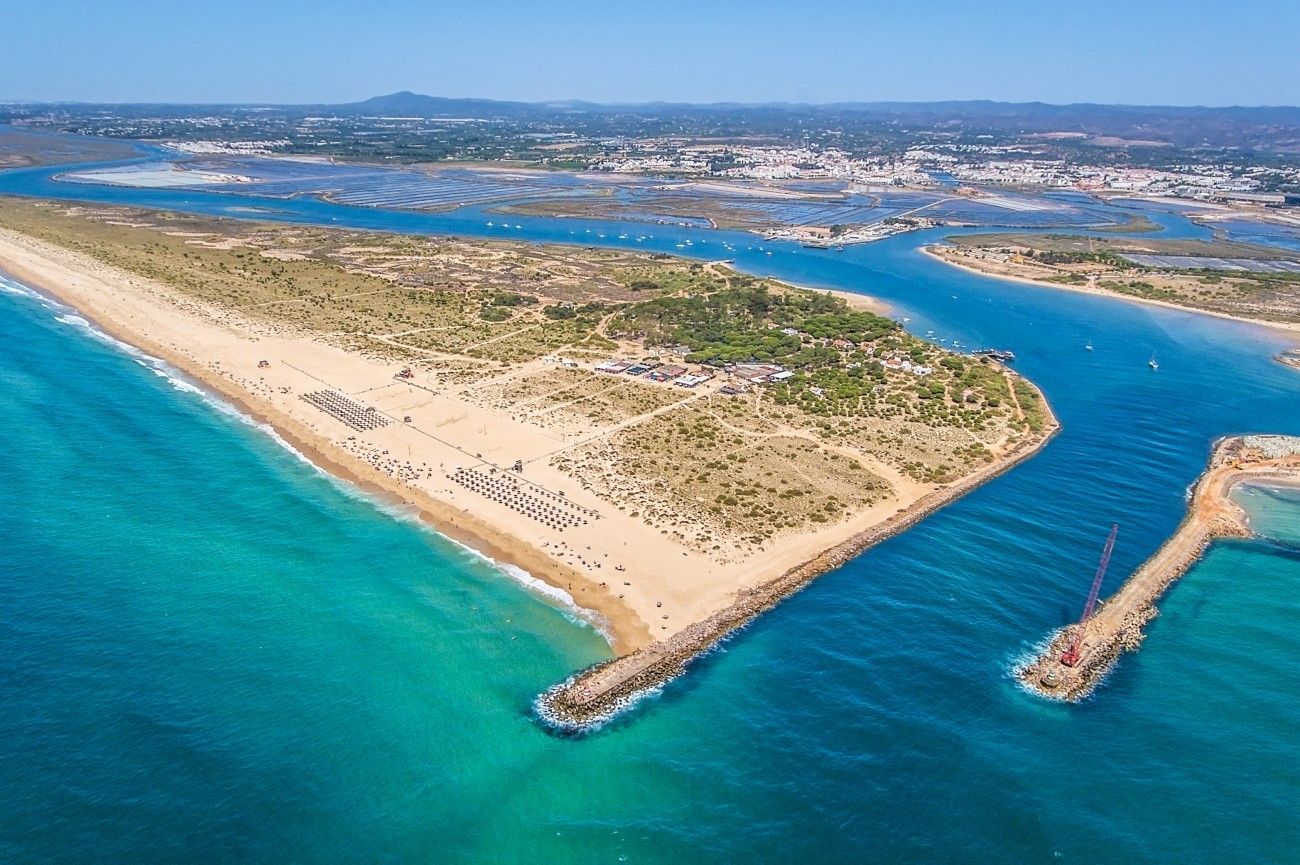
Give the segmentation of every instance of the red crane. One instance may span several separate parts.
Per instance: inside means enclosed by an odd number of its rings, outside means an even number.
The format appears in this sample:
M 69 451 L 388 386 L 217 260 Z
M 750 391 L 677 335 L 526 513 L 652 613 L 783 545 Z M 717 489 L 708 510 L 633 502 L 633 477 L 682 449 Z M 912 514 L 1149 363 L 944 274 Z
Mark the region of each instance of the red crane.
M 1075 630 L 1068 649 L 1061 655 L 1061 661 L 1065 666 L 1074 667 L 1080 659 L 1080 648 L 1084 631 L 1084 625 L 1094 612 L 1103 580 L 1109 563 L 1117 535 L 1118 525 L 1114 524 L 1105 545 L 1080 621 Z

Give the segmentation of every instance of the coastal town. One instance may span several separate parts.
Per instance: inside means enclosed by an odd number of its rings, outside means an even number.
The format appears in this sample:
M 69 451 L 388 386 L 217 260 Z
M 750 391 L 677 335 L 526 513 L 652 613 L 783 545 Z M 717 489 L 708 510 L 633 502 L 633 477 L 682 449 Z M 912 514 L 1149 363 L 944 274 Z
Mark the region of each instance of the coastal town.
M 681 2 L 43 2 L 6 4 L 0 121 L 0 865 L 1300 865 L 1300 175 L 1300 0 L 1045 3 Z
M 433 166 L 442 163 L 730 184 L 731 194 L 809 196 L 878 194 L 882 190 L 944 190 L 975 196 L 982 190 L 1074 191 L 1103 198 L 1145 197 L 1237 208 L 1278 224 L 1300 224 L 1300 169 L 1287 123 L 1263 110 L 1244 110 L 1233 124 L 1209 123 L 1204 115 L 1173 109 L 1146 109 L 1142 112 L 1057 109 L 1011 121 L 995 106 L 964 106 L 959 119 L 944 120 L 925 105 L 829 107 L 737 107 L 703 112 L 672 106 L 657 110 L 602 106 L 555 107 L 438 99 L 402 92 L 349 105 L 188 111 L 137 106 L 87 111 L 66 105 L 0 105 L 0 120 L 16 129 L 73 131 L 104 140 L 139 139 L 154 141 L 178 153 L 202 156 L 265 156 Z
M 1087 165 L 1034 152 L 1034 146 L 928 143 L 923 147 L 912 147 L 893 157 L 861 158 L 836 148 L 790 148 L 732 144 L 694 144 L 681 138 L 627 142 L 628 155 L 610 157 L 595 164 L 594 169 L 619 173 L 685 175 L 759 181 L 838 180 L 848 183 L 848 192 L 880 186 L 923 187 L 963 184 L 1075 190 L 1103 193 L 1159 195 L 1196 201 L 1225 202 L 1277 207 L 1300 204 L 1300 196 L 1265 190 L 1300 184 L 1300 166 L 1243 168 L 1229 163 L 1176 164 L 1163 168 Z

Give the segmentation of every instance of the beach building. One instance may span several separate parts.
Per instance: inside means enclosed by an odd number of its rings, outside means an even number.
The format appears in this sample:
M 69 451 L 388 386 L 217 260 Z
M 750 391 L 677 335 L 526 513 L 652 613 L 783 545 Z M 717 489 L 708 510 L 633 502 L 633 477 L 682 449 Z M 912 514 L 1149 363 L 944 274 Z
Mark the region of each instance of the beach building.
M 679 377 L 673 380 L 673 384 L 681 387 L 690 388 L 694 388 L 712 379 L 713 375 L 695 374 L 687 374 Z
M 690 371 L 686 367 L 679 365 L 665 365 L 651 372 L 647 377 L 648 379 L 661 382 L 667 382 L 686 374 Z
M 1286 203 L 1286 195 L 1282 193 L 1268 193 L 1221 190 L 1217 190 L 1211 193 L 1210 198 L 1214 200 L 1242 203 L 1258 204 L 1268 206 L 1280 206 Z
M 740 363 L 738 364 L 731 364 L 724 367 L 725 371 L 743 381 L 753 384 L 759 384 L 769 380 L 771 376 L 781 373 L 786 369 L 778 364 L 756 363 Z

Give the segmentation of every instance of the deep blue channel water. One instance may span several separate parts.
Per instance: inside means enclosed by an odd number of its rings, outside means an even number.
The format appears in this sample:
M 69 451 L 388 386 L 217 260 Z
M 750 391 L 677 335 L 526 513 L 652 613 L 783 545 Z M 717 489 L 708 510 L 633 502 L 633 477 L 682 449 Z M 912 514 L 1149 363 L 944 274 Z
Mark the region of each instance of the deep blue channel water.
M 1200 863 L 1293 862 L 1300 847 L 1300 496 L 1287 491 L 1243 490 L 1262 539 L 1220 544 L 1170 592 L 1140 654 L 1126 656 L 1093 699 L 1067 707 L 1021 692 L 1009 673 L 1050 631 L 1076 616 L 1110 522 L 1122 525 L 1108 592 L 1172 532 L 1215 437 L 1235 432 L 1300 432 L 1300 376 L 1269 359 L 1291 339 L 1248 324 L 988 279 L 948 268 L 916 251 L 940 233 L 906 235 L 836 254 L 696 228 L 511 217 L 509 230 L 478 209 L 432 215 L 238 196 L 55 183 L 46 170 L 0 173 L 1 192 L 392 230 L 620 246 L 735 261 L 740 270 L 880 296 L 918 335 L 1015 350 L 1018 368 L 1043 388 L 1065 428 L 1040 455 L 792 597 L 636 711 L 586 738 L 555 737 L 530 716 L 532 697 L 574 669 L 608 656 L 602 638 L 477 557 L 321 474 L 260 428 L 10 281 L 0 296 L 0 653 L 0 862 L 404 862 Z M 1174 236 L 1204 236 L 1176 214 L 1151 213 Z

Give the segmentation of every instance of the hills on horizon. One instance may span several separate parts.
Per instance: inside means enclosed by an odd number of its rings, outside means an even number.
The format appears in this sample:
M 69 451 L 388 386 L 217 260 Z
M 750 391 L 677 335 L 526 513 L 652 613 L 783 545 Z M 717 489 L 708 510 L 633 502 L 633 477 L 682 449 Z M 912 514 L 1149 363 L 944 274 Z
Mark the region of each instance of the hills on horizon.
M 483 97 L 456 97 L 434 96 L 404 90 L 352 102 L 325 103 L 225 102 L 91 102 L 73 100 L 12 102 L 8 105 L 83 107 L 219 107 L 228 108 L 333 109 L 351 112 L 388 111 L 396 110 L 409 111 L 412 116 L 449 116 L 454 112 L 495 111 L 504 113 L 523 111 L 544 113 L 575 110 L 618 111 L 657 109 L 724 111 L 739 110 L 773 110 L 930 111 L 936 113 L 956 112 L 973 114 L 1029 111 L 1039 113 L 1066 112 L 1087 109 L 1132 113 L 1148 111 L 1197 114 L 1228 113 L 1256 113 L 1300 116 L 1300 106 L 1278 105 L 1238 105 L 1226 106 L 1080 102 L 1064 103 L 978 99 L 952 100 L 858 100 L 827 102 L 797 102 L 781 101 L 759 102 L 678 102 L 663 100 L 644 102 L 600 102 L 585 100 L 550 100 L 532 101 L 506 100 Z
M 877 124 L 903 131 L 955 131 L 1024 135 L 1063 133 L 1190 147 L 1253 148 L 1300 153 L 1300 106 L 1150 106 L 1089 103 L 1064 104 L 978 100 L 845 102 L 827 103 L 674 103 L 600 103 L 575 100 L 536 102 L 434 96 L 400 91 L 354 102 L 333 104 L 173 103 L 35 103 L 10 106 L 14 115 L 44 111 L 90 113 L 112 110 L 127 116 L 182 116 L 205 110 L 215 113 L 260 111 L 297 115 L 321 113 L 347 117 L 371 116 L 563 122 L 564 117 L 637 116 L 746 120 L 819 120 L 828 124 Z

